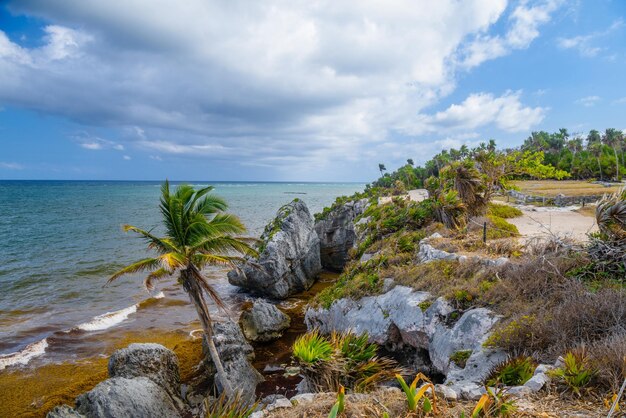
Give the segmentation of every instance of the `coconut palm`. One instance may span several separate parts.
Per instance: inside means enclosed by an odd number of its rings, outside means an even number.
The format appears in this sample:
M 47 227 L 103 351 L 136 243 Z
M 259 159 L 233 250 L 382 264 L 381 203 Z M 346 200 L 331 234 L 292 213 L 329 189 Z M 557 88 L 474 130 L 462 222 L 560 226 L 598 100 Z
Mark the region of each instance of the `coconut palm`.
M 379 170 L 381 174 L 381 178 L 383 176 L 383 172 L 387 170 L 384 164 L 380 163 L 378 165 Z
M 189 295 L 201 322 L 209 352 L 217 371 L 220 382 L 227 396 L 233 396 L 233 390 L 225 373 L 212 337 L 213 323 L 205 298 L 205 294 L 220 308 L 225 309 L 223 302 L 202 272 L 202 268 L 212 265 L 233 267 L 235 262 L 243 260 L 237 254 L 255 255 L 256 251 L 249 245 L 250 239 L 237 236 L 245 231 L 245 227 L 237 217 L 223 212 L 228 208 L 226 202 L 220 198 L 210 194 L 214 187 L 209 186 L 196 191 L 190 185 L 181 185 L 171 194 L 169 182 L 165 181 L 161 188 L 160 209 L 165 230 L 165 237 L 158 237 L 149 232 L 130 225 L 123 226 L 124 231 L 131 231 L 140 235 L 147 241 L 148 248 L 156 252 L 157 256 L 140 260 L 123 268 L 111 276 L 107 284 L 126 274 L 142 272 L 149 272 L 144 281 L 144 285 L 148 290 L 152 290 L 156 281 L 174 275 L 178 275 L 178 281 Z

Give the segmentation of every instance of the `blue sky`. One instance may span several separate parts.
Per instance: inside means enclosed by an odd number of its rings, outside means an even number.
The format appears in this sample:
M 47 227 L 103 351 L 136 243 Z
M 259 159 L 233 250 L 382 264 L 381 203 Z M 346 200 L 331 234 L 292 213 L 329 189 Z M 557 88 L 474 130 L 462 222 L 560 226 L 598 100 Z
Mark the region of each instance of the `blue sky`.
M 518 146 L 532 131 L 565 129 L 582 135 L 591 129 L 626 128 L 626 2 L 618 0 L 572 1 L 554 0 L 520 1 L 490 0 L 388 1 L 273 1 L 262 2 L 189 0 L 185 2 L 136 0 L 22 0 L 0 4 L 0 179 L 124 179 L 326 181 L 369 181 L 377 176 L 379 161 L 393 169 L 409 158 L 421 163 L 445 147 L 475 144 L 492 137 L 502 146 Z

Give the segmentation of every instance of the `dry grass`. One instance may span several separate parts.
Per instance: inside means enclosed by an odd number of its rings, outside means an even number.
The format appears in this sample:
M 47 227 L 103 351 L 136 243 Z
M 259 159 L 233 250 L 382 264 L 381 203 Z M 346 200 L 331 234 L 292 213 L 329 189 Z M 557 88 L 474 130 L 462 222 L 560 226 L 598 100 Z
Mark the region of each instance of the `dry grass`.
M 539 180 L 535 181 L 516 181 L 512 182 L 514 186 L 518 187 L 522 193 L 538 196 L 554 197 L 560 194 L 567 196 L 600 196 L 606 193 L 612 193 L 619 190 L 619 186 L 605 187 L 599 184 L 596 184 L 585 181 L 567 180 L 562 181 L 548 180 Z
M 582 215 L 595 218 L 596 209 L 596 205 L 590 204 L 586 205 L 574 211 Z
M 584 417 L 593 418 L 606 417 L 607 409 L 601 402 L 584 402 L 577 400 L 562 401 L 555 393 L 528 398 L 517 402 L 518 411 L 513 416 L 523 418 L 577 418 Z M 345 413 L 341 417 L 348 418 L 375 418 L 382 417 L 384 412 L 388 412 L 390 417 L 399 418 L 416 418 L 416 414 L 408 414 L 406 410 L 406 401 L 403 394 L 396 391 L 382 390 L 357 399 L 347 394 Z M 336 399 L 334 393 L 319 394 L 314 403 L 301 404 L 288 409 L 279 409 L 269 412 L 265 418 L 326 418 Z M 448 402 L 438 399 L 441 412 L 436 415 L 428 415 L 437 418 L 459 418 L 463 414 L 467 417 L 471 416 L 475 403 L 470 401 Z

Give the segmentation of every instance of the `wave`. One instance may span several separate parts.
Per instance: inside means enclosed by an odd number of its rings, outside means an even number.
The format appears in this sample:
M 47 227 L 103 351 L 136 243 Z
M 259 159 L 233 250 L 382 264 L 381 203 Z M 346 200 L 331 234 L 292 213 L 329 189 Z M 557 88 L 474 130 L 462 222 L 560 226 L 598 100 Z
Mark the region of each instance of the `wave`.
M 48 345 L 47 339 L 44 339 L 26 346 L 23 350 L 16 352 L 3 355 L 0 355 L 0 370 L 2 370 L 9 366 L 20 364 L 21 365 L 25 365 L 32 359 L 44 354 Z
M 74 329 L 85 331 L 98 331 L 107 329 L 120 323 L 127 319 L 129 315 L 137 312 L 138 304 L 116 311 L 110 312 L 94 317 L 91 321 L 78 325 Z
M 154 296 L 136 304 L 123 309 L 96 316 L 90 321 L 79 325 L 73 328 L 73 330 L 92 331 L 101 331 L 112 327 L 126 320 L 131 314 L 136 313 L 138 309 L 150 305 L 150 301 L 157 300 L 164 298 L 165 294 L 162 291 Z

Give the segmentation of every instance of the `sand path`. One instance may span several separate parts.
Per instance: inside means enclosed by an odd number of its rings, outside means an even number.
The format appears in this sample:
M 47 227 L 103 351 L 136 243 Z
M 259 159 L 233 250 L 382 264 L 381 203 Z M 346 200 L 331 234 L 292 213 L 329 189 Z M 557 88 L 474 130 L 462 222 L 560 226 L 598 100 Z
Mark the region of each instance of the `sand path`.
M 580 208 L 579 206 L 563 207 L 561 208 L 552 207 L 516 206 L 522 211 L 523 216 L 506 220 L 515 225 L 525 241 L 531 238 L 550 235 L 550 233 L 560 235 L 566 235 L 578 241 L 587 241 L 587 233 L 597 231 L 597 226 L 594 217 L 583 215 L 574 211 Z

